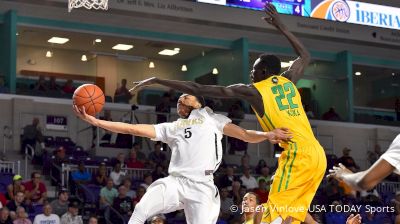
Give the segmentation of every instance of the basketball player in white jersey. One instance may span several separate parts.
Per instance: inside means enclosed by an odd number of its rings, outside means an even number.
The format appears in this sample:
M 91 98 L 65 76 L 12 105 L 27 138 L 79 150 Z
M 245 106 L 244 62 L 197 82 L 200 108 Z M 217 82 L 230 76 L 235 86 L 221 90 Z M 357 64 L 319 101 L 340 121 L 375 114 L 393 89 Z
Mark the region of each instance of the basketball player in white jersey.
M 360 172 L 354 173 L 341 164 L 339 164 L 339 167 L 334 166 L 333 169 L 329 170 L 330 174 L 329 173 L 328 177 L 333 177 L 339 180 L 342 180 L 356 190 L 369 190 L 373 188 L 385 178 L 393 172 L 400 175 L 400 133 L 393 141 L 390 146 L 387 150 L 368 170 Z
M 188 224 L 216 224 L 220 209 L 220 203 L 218 189 L 214 186 L 213 173 L 218 169 L 222 158 L 222 147 L 221 140 L 223 134 L 253 143 L 269 140 L 273 143 L 290 140 L 291 136 L 287 128 L 277 129 L 270 132 L 262 132 L 245 130 L 231 123 L 230 119 L 222 115 L 216 114 L 209 108 L 201 108 L 205 101 L 200 97 L 184 94 L 179 99 L 177 105 L 177 112 L 181 118 L 174 122 L 154 125 L 134 124 L 129 124 L 99 120 L 85 113 L 85 109 L 74 106 L 74 110 L 77 116 L 91 124 L 110 131 L 138 136 L 146 137 L 156 141 L 161 141 L 168 144 L 172 151 L 168 177 L 160 179 L 151 184 L 145 194 L 137 205 L 130 219 L 128 224 L 143 224 L 148 218 L 160 213 L 169 213 L 177 210 L 184 209 L 186 219 Z

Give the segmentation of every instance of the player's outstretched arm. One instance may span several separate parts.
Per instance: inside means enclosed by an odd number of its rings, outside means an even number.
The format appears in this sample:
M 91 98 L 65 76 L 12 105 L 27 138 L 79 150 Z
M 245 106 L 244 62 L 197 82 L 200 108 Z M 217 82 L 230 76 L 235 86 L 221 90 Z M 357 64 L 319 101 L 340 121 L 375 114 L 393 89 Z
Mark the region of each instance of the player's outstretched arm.
M 136 136 L 138 136 L 150 138 L 155 138 L 156 134 L 155 129 L 153 125 L 137 124 L 128 124 L 120 122 L 114 122 L 102 120 L 100 120 L 94 117 L 87 114 L 86 115 L 85 109 L 84 107 L 80 108 L 79 108 L 75 105 L 74 104 L 73 109 L 76 115 L 81 119 L 85 121 L 94 126 L 96 126 L 116 133 L 129 134 Z
M 292 138 L 291 134 L 287 128 L 277 128 L 270 132 L 263 132 L 251 130 L 246 130 L 234 124 L 230 123 L 229 123 L 224 126 L 224 127 L 223 131 L 225 135 L 239 139 L 246 142 L 253 143 L 258 143 L 267 140 L 274 144 L 279 143 L 284 141 L 288 141 Z
M 381 158 L 371 166 L 368 170 L 360 172 L 354 173 L 346 168 L 343 164 L 339 164 L 339 167 L 333 167 L 333 169 L 329 170 L 330 174 L 327 177 L 333 177 L 339 180 L 343 180 L 345 182 L 353 188 L 357 190 L 369 190 L 373 188 L 385 178 L 393 172 L 395 168 L 389 163 Z
M 291 66 L 283 75 L 289 79 L 294 83 L 295 83 L 303 76 L 305 67 L 310 63 L 310 54 L 308 51 L 300 41 L 294 34 L 290 32 L 286 26 L 281 20 L 279 14 L 276 9 L 275 6 L 269 3 L 266 3 L 264 9 L 267 17 L 263 17 L 264 20 L 278 29 L 288 40 L 294 49 L 298 57 Z

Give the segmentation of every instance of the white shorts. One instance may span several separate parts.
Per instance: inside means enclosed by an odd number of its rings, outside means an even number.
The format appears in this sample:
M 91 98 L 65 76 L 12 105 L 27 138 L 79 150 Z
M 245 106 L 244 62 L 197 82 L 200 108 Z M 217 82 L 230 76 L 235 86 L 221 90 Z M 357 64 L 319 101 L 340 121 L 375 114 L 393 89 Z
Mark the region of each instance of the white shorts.
M 147 219 L 157 214 L 175 212 L 173 211 L 184 209 L 186 220 L 188 224 L 216 224 L 220 210 L 220 199 L 218 190 L 213 181 L 205 182 L 196 182 L 184 177 L 167 176 L 168 177 L 157 180 L 149 186 L 145 194 L 137 205 L 132 216 L 144 214 L 143 218 Z M 136 222 L 130 221 L 129 224 Z

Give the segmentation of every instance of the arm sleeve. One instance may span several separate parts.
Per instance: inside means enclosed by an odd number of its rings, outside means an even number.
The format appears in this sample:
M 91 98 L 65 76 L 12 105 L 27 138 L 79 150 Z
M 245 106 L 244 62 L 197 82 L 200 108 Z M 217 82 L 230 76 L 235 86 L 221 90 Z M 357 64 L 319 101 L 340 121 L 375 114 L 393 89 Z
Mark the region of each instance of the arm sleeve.
M 211 117 L 214 121 L 216 125 L 218 130 L 219 130 L 222 135 L 223 132 L 223 128 L 224 130 L 225 125 L 232 122 L 232 120 L 225 116 L 224 115 L 212 113 L 213 114 L 210 114 Z
M 154 126 L 156 134 L 156 137 L 153 139 L 150 140 L 157 141 L 161 141 L 165 143 L 168 143 L 169 138 L 168 133 L 171 128 L 172 130 L 173 124 L 174 123 L 163 123 L 155 125 Z
M 394 172 L 400 175 L 400 135 L 398 135 L 392 143 L 389 148 L 381 157 L 383 159 L 392 165 L 395 169 L 395 171 Z

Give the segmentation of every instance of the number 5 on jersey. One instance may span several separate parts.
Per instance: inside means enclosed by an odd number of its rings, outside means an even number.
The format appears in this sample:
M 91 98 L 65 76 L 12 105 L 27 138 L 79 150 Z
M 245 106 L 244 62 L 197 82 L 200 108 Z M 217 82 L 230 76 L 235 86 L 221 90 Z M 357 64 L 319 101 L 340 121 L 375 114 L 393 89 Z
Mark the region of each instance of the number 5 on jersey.
M 191 130 L 190 132 L 191 127 L 184 129 L 184 137 L 187 138 L 191 138 L 192 134 Z

